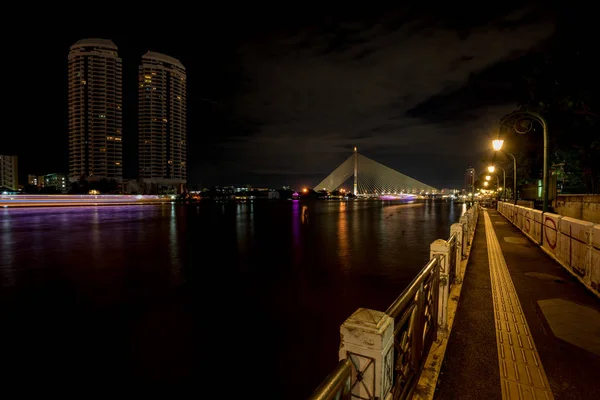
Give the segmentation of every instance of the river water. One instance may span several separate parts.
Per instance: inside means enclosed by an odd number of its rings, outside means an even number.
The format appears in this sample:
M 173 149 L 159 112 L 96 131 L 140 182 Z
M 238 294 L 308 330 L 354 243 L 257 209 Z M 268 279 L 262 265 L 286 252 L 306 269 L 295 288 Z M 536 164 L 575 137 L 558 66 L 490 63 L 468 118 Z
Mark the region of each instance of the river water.
M 234 398 L 256 394 L 257 398 L 305 399 L 336 364 L 339 341 L 339 325 L 360 306 L 384 311 L 429 259 L 429 243 L 438 238 L 448 238 L 450 225 L 459 219 L 464 206 L 441 202 L 402 204 L 374 201 L 295 203 L 204 203 L 198 206 L 140 206 L 27 209 L 3 209 L 0 213 L 0 340 L 6 382 L 21 385 L 52 385 L 55 394 L 67 388 L 129 388 L 141 393 L 166 388 L 171 394 L 184 390 L 196 398 Z

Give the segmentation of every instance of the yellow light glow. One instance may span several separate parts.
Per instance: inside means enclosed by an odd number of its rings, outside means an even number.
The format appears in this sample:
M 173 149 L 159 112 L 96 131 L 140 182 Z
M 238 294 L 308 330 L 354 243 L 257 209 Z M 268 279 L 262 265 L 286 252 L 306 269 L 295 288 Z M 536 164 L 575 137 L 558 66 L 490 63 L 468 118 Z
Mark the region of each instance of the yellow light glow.
M 489 184 L 490 183 L 486 181 L 485 183 L 484 181 L 484 185 L 486 188 Z
M 306 193 L 308 192 L 308 189 L 307 188 L 303 188 L 303 192 Z
M 489 167 L 487 168 L 490 173 L 493 173 L 495 170 L 495 166 L 493 165 L 489 165 L 491 166 L 487 166 Z
M 489 175 L 488 175 L 484 178 L 488 181 L 492 180 L 491 179 L 491 176 Z
M 492 143 L 494 150 L 497 151 L 501 150 L 501 149 L 503 145 L 504 140 L 498 139 L 494 140 L 493 139 Z

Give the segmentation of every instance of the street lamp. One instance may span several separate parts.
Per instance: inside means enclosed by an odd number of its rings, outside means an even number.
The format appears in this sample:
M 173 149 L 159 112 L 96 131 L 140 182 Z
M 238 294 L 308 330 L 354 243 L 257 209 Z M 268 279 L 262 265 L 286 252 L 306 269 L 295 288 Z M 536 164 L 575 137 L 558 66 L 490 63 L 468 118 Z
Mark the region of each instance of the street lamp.
M 514 203 L 516 206 L 517 202 L 517 173 L 516 175 L 517 168 L 516 159 L 514 155 L 508 152 L 504 151 L 502 151 L 505 155 L 508 155 L 512 157 L 513 161 L 513 189 Z M 492 143 L 493 147 L 496 152 L 501 151 L 501 149 L 504 141 L 499 139 L 495 140 L 493 140 Z M 504 181 L 504 185 L 506 188 L 506 184 Z M 505 192 L 505 200 L 506 198 L 506 190 Z
M 491 180 L 491 176 L 489 175 L 488 175 L 485 177 L 486 181 L 490 181 Z
M 533 129 L 533 125 L 532 120 L 537 122 L 543 127 L 543 156 L 544 160 L 543 171 L 543 211 L 548 212 L 549 186 L 549 176 L 548 169 L 549 165 L 548 148 L 548 144 L 549 144 L 546 120 L 538 113 L 530 111 L 514 111 L 502 119 L 499 124 L 498 131 L 498 139 L 493 142 L 494 150 L 499 151 L 502 146 L 503 141 L 499 139 L 501 127 L 506 124 L 512 124 L 513 130 L 520 134 L 525 134 L 529 132 Z M 516 180 L 516 167 L 515 169 L 515 182 Z M 516 203 L 516 195 L 515 197 L 515 205 Z
M 504 141 L 505 140 L 499 139 L 497 139 L 492 141 L 492 144 L 495 151 L 500 151 L 503 145 Z M 489 171 L 492 172 L 494 171 Z
M 499 167 L 502 169 L 503 173 L 503 186 L 505 189 L 506 185 L 506 172 L 504 168 L 503 167 Z M 491 174 L 492 173 L 495 171 L 495 167 L 494 165 L 490 165 L 489 167 L 488 165 L 488 170 Z M 504 201 L 506 201 L 506 190 L 504 190 Z

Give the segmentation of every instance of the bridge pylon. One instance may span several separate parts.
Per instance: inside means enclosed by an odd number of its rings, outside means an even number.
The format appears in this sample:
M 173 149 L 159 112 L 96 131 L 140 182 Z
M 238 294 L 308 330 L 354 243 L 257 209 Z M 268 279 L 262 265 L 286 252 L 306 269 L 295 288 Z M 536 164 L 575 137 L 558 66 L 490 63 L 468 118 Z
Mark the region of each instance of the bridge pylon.
M 364 197 L 387 195 L 432 194 L 438 191 L 435 188 L 406 175 L 394 170 L 363 155 L 358 153 L 356 145 L 353 149 L 353 154 L 340 165 L 314 188 L 315 191 L 324 190 L 331 192 L 339 188 L 353 176 L 353 188 L 352 192 L 357 196 L 366 196 Z M 360 180 L 359 177 L 359 166 L 360 168 Z

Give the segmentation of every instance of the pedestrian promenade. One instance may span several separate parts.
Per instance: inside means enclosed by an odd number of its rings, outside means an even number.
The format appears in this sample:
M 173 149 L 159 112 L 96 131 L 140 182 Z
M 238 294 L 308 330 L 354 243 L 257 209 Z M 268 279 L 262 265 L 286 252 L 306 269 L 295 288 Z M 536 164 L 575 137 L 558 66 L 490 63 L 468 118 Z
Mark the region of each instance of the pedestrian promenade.
M 600 300 L 570 274 L 495 210 L 482 210 L 480 214 L 456 315 L 434 397 L 440 399 L 510 399 L 515 398 L 600 399 Z

